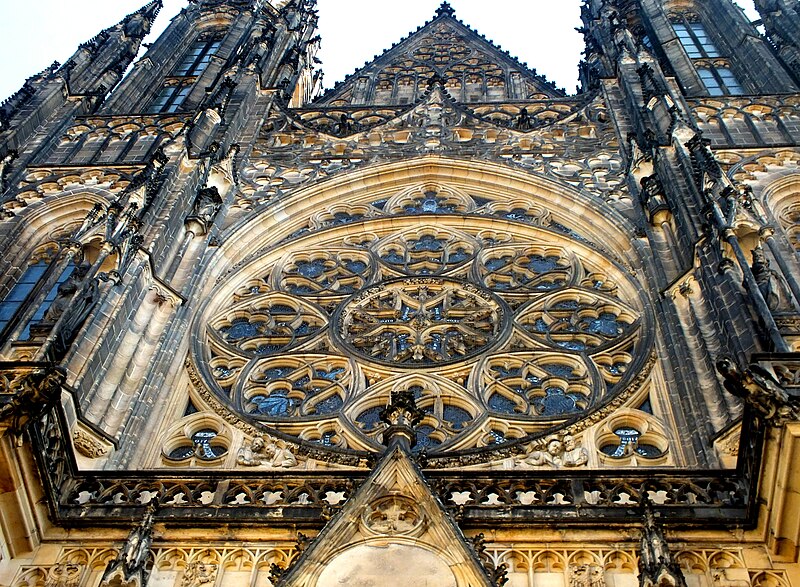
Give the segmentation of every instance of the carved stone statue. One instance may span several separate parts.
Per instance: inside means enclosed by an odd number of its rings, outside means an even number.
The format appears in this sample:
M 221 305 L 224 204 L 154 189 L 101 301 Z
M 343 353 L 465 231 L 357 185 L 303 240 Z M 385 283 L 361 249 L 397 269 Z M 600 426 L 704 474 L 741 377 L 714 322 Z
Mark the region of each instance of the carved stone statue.
M 791 420 L 800 420 L 800 400 L 790 397 L 776 379 L 766 370 L 755 364 L 744 370 L 740 370 L 730 358 L 723 358 L 717 362 L 717 369 L 724 378 L 724 387 L 732 394 L 740 398 L 759 413 L 764 418 L 766 422 L 774 426 L 780 426 Z
M 775 271 L 771 269 L 770 264 L 762 248 L 759 246 L 752 250 L 752 264 L 751 269 L 759 290 L 770 310 L 774 311 L 778 308 L 780 301 L 779 290 L 777 282 L 778 277 Z
M 90 268 L 89 263 L 83 263 L 76 267 L 73 271 L 69 278 L 58 287 L 57 294 L 44 316 L 42 322 L 46 324 L 55 324 L 70 306 L 74 296 L 81 287 Z
M 527 453 L 518 460 L 519 464 L 537 467 L 567 468 L 587 465 L 589 458 L 588 452 L 584 447 L 580 446 L 572 435 L 567 434 L 562 437 L 553 435 L 545 439 L 544 451 L 540 445 L 531 445 Z
M 525 455 L 522 462 L 534 466 L 550 466 L 556 468 L 560 468 L 563 464 L 562 456 L 564 451 L 564 446 L 560 439 L 555 436 L 550 436 L 546 441 L 545 450 L 534 450 Z
M 572 435 L 566 435 L 563 440 L 564 446 L 564 452 L 562 458 L 564 467 L 575 467 L 585 465 L 589 459 L 589 454 L 586 448 L 579 446 Z
M 280 440 L 276 440 L 270 437 L 259 436 L 254 437 L 250 443 L 247 443 L 240 448 L 237 455 L 237 461 L 240 465 L 247 466 L 259 466 L 264 465 L 277 468 L 291 468 L 298 465 L 298 461 L 286 443 Z
M 60 322 L 52 353 L 56 357 L 60 357 L 67 349 L 99 297 L 99 290 L 97 280 L 92 278 L 86 278 L 91 266 L 87 263 L 83 263 L 75 269 L 67 280 L 59 286 L 56 297 L 45 314 L 41 322 L 32 327 L 31 332 L 35 335 L 45 335 L 50 332 L 55 325 Z

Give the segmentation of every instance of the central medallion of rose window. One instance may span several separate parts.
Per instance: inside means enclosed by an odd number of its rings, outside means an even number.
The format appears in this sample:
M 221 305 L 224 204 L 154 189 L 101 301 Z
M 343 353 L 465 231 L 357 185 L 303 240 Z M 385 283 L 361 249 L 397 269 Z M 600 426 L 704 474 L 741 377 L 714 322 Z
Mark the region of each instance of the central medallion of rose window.
M 492 293 L 460 281 L 444 278 L 406 278 L 383 283 L 359 292 L 344 304 L 338 316 L 337 333 L 339 340 L 356 353 L 370 360 L 388 364 L 414 367 L 439 365 L 462 360 L 484 352 L 498 342 L 506 316 L 503 303 Z

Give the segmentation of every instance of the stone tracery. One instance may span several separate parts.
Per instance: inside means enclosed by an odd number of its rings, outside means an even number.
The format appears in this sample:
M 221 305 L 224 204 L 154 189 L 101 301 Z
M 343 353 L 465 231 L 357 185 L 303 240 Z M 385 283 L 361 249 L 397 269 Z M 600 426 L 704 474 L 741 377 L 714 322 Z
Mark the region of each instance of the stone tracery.
M 502 444 L 587 413 L 624 388 L 642 365 L 648 337 L 643 326 L 647 312 L 627 274 L 584 242 L 568 236 L 570 229 L 549 230 L 523 221 L 492 221 L 491 230 L 480 220 L 464 223 L 462 214 L 491 202 L 456 189 L 430 187 L 406 190 L 377 204 L 401 214 L 391 223 L 359 213 L 358 239 L 348 235 L 337 222 L 323 224 L 306 243 L 301 234 L 280 258 L 256 258 L 231 277 L 233 298 L 215 300 L 207 334 L 209 379 L 217 394 L 232 410 L 288 434 L 329 446 L 363 448 L 378 446 L 382 427 L 378 415 L 392 390 L 412 390 L 426 414 L 418 429 L 418 447 L 434 452 Z M 401 373 L 409 368 L 429 376 L 406 378 Z M 427 221 L 426 214 L 437 214 L 435 223 Z M 432 380 L 433 368 L 441 380 Z

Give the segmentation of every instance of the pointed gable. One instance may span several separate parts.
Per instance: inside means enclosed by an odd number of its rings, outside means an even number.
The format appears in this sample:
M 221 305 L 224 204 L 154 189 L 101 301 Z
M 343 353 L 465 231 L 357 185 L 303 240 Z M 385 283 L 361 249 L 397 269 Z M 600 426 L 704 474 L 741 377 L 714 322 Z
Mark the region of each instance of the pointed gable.
M 370 104 L 381 105 L 399 105 L 415 103 L 424 93 L 433 78 L 440 78 L 449 93 L 455 100 L 465 103 L 500 102 L 565 97 L 563 92 L 455 18 L 453 9 L 445 1 L 438 10 L 435 18 L 372 62 L 362 68 L 324 95 L 316 104 L 342 106 Z
M 497 584 L 459 528 L 449 516 L 404 448 L 395 444 L 386 453 L 373 472 L 335 518 L 329 523 L 278 583 L 282 587 L 318 587 L 332 585 L 358 585 L 363 587 L 436 585 L 440 587 L 491 587 Z

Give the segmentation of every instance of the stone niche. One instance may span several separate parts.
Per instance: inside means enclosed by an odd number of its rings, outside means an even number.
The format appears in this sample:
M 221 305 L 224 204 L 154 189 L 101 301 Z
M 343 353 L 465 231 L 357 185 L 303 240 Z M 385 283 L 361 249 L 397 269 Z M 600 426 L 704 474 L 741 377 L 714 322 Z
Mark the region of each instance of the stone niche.
M 456 587 L 457 583 L 454 574 L 446 563 L 432 552 L 421 547 L 404 544 L 386 544 L 384 545 L 360 545 L 347 549 L 332 560 L 319 577 L 316 587 L 338 587 L 345 584 L 351 587 L 384 587 L 389 579 L 392 587 Z

